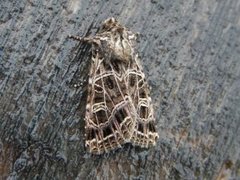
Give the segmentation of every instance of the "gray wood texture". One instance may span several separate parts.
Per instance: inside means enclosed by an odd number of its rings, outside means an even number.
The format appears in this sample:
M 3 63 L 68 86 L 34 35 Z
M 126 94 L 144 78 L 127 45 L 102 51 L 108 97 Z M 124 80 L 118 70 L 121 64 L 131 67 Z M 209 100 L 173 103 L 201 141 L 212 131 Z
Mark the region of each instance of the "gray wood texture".
M 240 17 L 240 0 L 183 0 L 175 1 L 171 0 L 131 1 L 76 1 L 58 1 L 15 0 L 0 2 L 0 157 L 0 179 L 159 179 L 240 179 Z M 137 148 L 127 145 L 123 148 L 103 156 L 92 156 L 86 153 L 84 147 L 84 113 L 86 102 L 86 89 L 90 60 L 89 47 L 84 44 L 67 39 L 68 34 L 83 36 L 94 35 L 103 20 L 113 16 L 131 30 L 140 33 L 140 39 L 136 48 L 140 54 L 145 73 L 150 85 L 156 114 L 159 136 L 157 146 L 148 150 Z

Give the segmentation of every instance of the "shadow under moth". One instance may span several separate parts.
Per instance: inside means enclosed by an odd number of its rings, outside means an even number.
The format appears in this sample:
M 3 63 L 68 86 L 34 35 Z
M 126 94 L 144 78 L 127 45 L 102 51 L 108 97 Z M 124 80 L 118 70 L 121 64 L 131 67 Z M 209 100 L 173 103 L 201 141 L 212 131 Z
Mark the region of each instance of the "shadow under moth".
M 100 29 L 96 35 L 92 37 L 88 37 L 68 36 L 73 39 L 91 44 L 92 57 L 91 58 L 91 66 L 89 76 L 87 101 L 85 119 L 85 144 L 87 151 L 93 154 L 101 154 L 120 147 L 124 144 L 127 143 L 145 148 L 155 145 L 158 137 L 155 126 L 155 121 L 149 88 L 141 65 L 137 54 L 134 49 L 136 41 L 136 35 L 125 27 L 121 25 L 118 21 L 113 18 L 110 18 L 104 21 Z

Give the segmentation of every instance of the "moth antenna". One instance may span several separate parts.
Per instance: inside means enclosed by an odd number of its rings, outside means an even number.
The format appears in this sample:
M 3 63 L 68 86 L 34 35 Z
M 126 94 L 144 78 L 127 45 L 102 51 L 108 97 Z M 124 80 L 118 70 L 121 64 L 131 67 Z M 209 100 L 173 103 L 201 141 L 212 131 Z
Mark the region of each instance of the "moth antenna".
M 94 38 L 90 37 L 83 37 L 71 35 L 68 35 L 68 38 L 78 41 L 85 42 L 91 44 L 96 43 L 97 45 L 98 41 Z

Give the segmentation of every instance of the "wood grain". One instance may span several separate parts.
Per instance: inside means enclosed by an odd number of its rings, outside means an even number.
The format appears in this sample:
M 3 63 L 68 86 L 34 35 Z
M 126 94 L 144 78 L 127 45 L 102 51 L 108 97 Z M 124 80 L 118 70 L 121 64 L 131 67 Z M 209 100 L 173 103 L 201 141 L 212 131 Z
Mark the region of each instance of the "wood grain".
M 0 173 L 1 179 L 13 178 L 22 179 L 84 179 L 150 179 L 240 179 L 240 59 L 240 10 L 239 0 L 212 1 L 214 0 L 188 1 L 169 1 L 165 0 L 155 1 L 74 1 L 20 1 L 14 0 L 0 3 L 0 148 Z M 140 33 L 138 48 L 147 78 L 152 89 L 152 97 L 155 107 L 158 127 L 159 139 L 156 147 L 148 150 L 127 146 L 113 153 L 103 156 L 91 156 L 84 150 L 84 115 L 86 103 L 86 86 L 89 69 L 89 46 L 66 39 L 69 34 L 75 34 L 81 36 L 94 34 L 102 21 L 109 17 L 115 17 L 124 25 L 134 31 Z

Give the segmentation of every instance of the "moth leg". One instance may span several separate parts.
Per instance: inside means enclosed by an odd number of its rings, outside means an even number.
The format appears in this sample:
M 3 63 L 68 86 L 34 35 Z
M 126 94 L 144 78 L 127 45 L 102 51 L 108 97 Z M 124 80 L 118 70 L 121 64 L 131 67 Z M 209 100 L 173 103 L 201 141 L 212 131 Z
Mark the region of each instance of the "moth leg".
M 97 43 L 98 43 L 96 39 L 91 37 L 83 37 L 71 35 L 68 35 L 68 38 L 78 41 L 80 41 L 85 42 L 90 44 Z
M 135 34 L 136 38 L 136 40 L 139 40 L 141 35 L 140 32 L 136 32 Z

